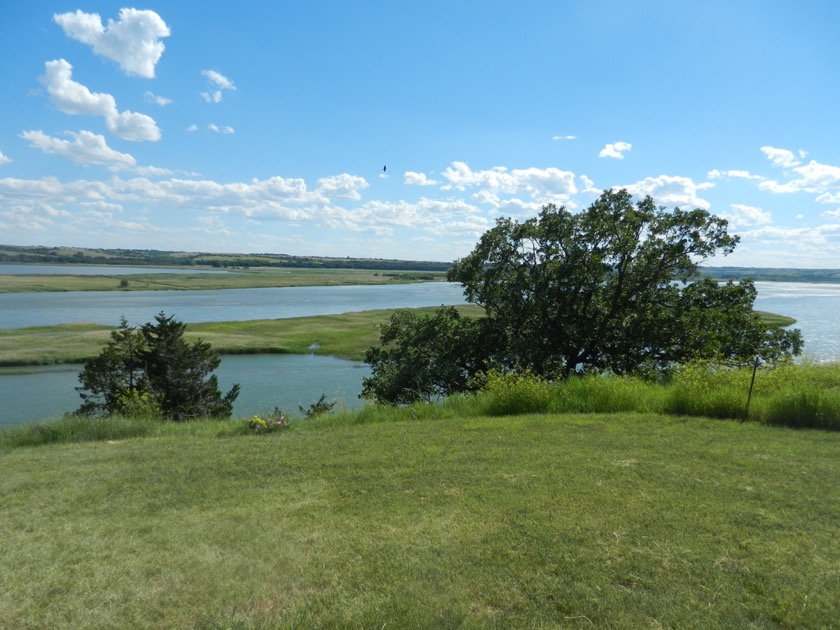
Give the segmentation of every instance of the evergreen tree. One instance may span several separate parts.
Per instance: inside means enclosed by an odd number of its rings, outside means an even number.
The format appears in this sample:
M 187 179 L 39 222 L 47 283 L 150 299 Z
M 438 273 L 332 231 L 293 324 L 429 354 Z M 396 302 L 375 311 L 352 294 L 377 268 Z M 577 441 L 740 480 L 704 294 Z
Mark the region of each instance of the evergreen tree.
M 184 337 L 186 325 L 162 312 L 155 317 L 155 321 L 145 324 L 138 329 L 130 327 L 124 319 L 100 354 L 86 362 L 79 378 L 81 384 L 77 389 L 84 402 L 78 411 L 83 414 L 104 415 L 120 413 L 124 402 L 142 394 L 155 402 L 164 418 L 176 420 L 204 417 L 231 417 L 233 403 L 239 392 L 239 384 L 234 385 L 224 396 L 220 391 L 217 376 L 213 373 L 220 363 L 220 359 L 207 342 L 199 341 L 188 343 Z

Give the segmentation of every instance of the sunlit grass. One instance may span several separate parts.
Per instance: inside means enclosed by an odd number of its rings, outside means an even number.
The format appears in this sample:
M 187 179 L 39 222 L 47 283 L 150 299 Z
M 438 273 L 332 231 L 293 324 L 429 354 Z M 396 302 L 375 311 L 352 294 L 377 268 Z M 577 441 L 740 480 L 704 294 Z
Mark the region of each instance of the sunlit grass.
M 839 617 L 840 511 L 840 433 L 780 429 L 757 424 L 632 413 L 461 417 L 471 399 L 457 398 L 440 405 L 399 409 L 375 408 L 293 423 L 290 429 L 272 435 L 232 435 L 245 421 L 166 423 L 148 436 L 14 449 L 0 457 L 0 566 L 0 627 L 153 627 L 157 628 L 356 627 L 831 627 Z

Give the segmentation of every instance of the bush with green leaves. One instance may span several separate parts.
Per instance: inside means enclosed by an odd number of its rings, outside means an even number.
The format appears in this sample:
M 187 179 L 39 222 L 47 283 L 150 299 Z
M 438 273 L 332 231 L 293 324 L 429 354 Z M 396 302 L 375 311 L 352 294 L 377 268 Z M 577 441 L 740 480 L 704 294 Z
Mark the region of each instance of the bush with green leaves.
M 161 419 L 162 413 L 159 395 L 153 393 L 148 391 L 142 391 L 136 388 L 133 388 L 117 392 L 113 414 L 128 418 Z

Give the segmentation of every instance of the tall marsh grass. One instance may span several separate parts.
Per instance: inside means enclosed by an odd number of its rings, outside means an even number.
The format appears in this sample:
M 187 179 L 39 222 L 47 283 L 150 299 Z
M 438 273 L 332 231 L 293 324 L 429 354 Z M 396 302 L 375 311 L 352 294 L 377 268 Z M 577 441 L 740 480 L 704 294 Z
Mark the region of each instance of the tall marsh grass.
M 404 421 L 421 421 L 529 414 L 609 413 L 648 413 L 746 420 L 777 426 L 840 430 L 840 363 L 786 365 L 771 369 L 761 368 L 757 371 L 749 408 L 747 404 L 752 376 L 752 367 L 730 368 L 701 364 L 685 366 L 667 383 L 657 383 L 635 378 L 612 376 L 587 376 L 552 382 L 533 375 L 490 372 L 482 390 L 472 395 L 455 395 L 433 404 L 420 403 L 399 407 L 370 404 L 358 410 L 323 414 L 316 420 L 292 420 L 291 429 L 301 421 L 322 428 Z M 103 441 L 172 434 L 233 436 L 248 434 L 247 420 L 204 421 L 185 423 L 174 423 L 148 418 L 96 418 L 69 416 L 56 420 L 0 430 L 0 450 L 58 442 Z
M 68 415 L 58 419 L 35 424 L 29 424 L 10 427 L 0 431 L 0 450 L 26 446 L 34 446 L 51 443 L 59 443 L 116 440 L 148 436 L 155 431 L 159 422 L 149 419 L 114 417 L 92 417 Z
M 485 387 L 475 397 L 474 412 L 494 416 L 533 413 L 586 413 L 651 412 L 667 414 L 756 421 L 772 425 L 840 430 L 840 364 L 800 364 L 758 369 L 753 380 L 753 366 L 734 368 L 703 363 L 684 366 L 668 383 L 657 383 L 635 378 L 614 376 L 585 376 L 552 383 L 533 375 L 489 373 Z

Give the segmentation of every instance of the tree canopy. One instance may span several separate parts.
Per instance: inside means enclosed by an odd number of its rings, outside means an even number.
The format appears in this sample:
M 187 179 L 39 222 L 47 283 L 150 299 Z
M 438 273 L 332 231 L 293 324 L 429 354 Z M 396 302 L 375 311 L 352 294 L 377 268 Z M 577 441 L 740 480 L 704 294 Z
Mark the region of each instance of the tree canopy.
M 473 251 L 450 268 L 448 280 L 462 283 L 467 301 L 485 308 L 480 335 L 472 335 L 471 360 L 462 364 L 465 371 L 490 365 L 505 370 L 525 370 L 554 379 L 582 372 L 606 372 L 618 374 L 655 374 L 688 360 L 705 359 L 732 362 L 752 360 L 756 355 L 770 361 L 801 352 L 802 342 L 800 332 L 767 328 L 752 308 L 757 293 L 751 281 L 719 283 L 698 277 L 698 266 L 717 254 L 730 254 L 740 239 L 727 233 L 727 221 L 704 210 L 668 210 L 656 206 L 650 196 L 636 202 L 626 190 L 606 191 L 589 208 L 577 213 L 551 204 L 544 207 L 538 216 L 521 222 L 503 217 L 481 237 Z M 396 401 L 388 396 L 377 396 L 376 382 L 408 361 L 398 348 L 424 342 L 427 355 L 436 348 L 447 349 L 433 359 L 447 361 L 454 349 L 465 345 L 446 341 L 455 332 L 463 339 L 464 324 L 440 312 L 434 334 L 428 330 L 420 339 L 411 339 L 415 331 L 396 334 L 393 321 L 381 341 L 391 347 L 368 354 L 373 373 L 365 392 L 379 400 Z M 458 391 L 459 385 L 453 384 L 448 391 Z
M 213 373 L 220 363 L 220 358 L 205 341 L 190 343 L 184 339 L 186 324 L 160 313 L 155 320 L 138 328 L 130 327 L 124 318 L 99 355 L 87 361 L 79 376 L 80 386 L 76 388 L 84 402 L 78 411 L 83 414 L 104 415 L 124 413 L 132 402 L 140 400 L 164 417 L 173 420 L 182 420 L 198 417 L 230 417 L 233 403 L 239 392 L 239 384 L 235 385 L 224 395 L 220 393 L 217 376 Z

